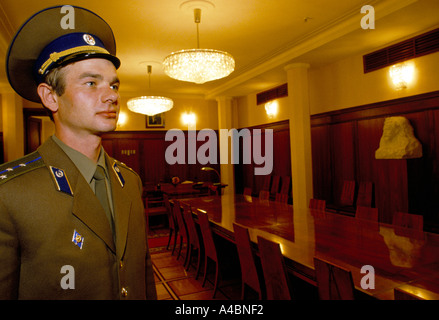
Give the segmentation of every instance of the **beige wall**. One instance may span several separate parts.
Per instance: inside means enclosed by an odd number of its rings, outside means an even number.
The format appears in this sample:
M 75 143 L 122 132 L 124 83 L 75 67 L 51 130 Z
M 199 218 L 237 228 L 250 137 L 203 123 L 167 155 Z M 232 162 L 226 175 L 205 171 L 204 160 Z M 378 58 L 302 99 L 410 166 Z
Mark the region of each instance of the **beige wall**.
M 332 64 L 322 67 L 309 69 L 309 85 L 310 111 L 311 115 L 383 101 L 405 97 L 439 90 L 439 52 L 407 61 L 413 63 L 415 68 L 415 75 L 412 83 L 408 84 L 407 88 L 399 90 L 395 89 L 389 75 L 389 67 L 385 68 L 365 74 L 364 75 L 362 55 L 352 56 Z M 237 98 L 238 118 L 238 127 L 254 126 L 288 119 L 288 99 L 282 98 L 277 100 L 279 105 L 277 117 L 269 118 L 265 112 L 264 105 L 256 105 L 256 93 Z

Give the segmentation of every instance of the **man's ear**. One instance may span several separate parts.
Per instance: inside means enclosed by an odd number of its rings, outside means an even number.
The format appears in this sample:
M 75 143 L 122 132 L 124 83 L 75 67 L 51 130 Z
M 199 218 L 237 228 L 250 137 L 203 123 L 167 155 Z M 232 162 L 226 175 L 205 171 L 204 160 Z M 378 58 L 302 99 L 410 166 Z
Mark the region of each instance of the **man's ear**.
M 53 112 L 56 112 L 58 109 L 58 98 L 51 86 L 46 83 L 40 83 L 37 89 L 37 92 L 40 97 L 42 104 L 47 108 Z

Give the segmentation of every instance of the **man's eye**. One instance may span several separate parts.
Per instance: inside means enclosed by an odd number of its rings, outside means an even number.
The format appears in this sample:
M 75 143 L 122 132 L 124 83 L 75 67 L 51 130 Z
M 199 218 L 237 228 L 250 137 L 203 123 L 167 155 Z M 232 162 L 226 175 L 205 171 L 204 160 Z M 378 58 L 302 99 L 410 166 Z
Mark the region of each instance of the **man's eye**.
M 110 88 L 115 91 L 118 91 L 119 89 L 119 84 L 113 84 L 115 85 L 111 85 Z
M 86 82 L 86 85 L 90 87 L 94 86 L 97 84 L 93 81 L 88 81 L 90 82 Z

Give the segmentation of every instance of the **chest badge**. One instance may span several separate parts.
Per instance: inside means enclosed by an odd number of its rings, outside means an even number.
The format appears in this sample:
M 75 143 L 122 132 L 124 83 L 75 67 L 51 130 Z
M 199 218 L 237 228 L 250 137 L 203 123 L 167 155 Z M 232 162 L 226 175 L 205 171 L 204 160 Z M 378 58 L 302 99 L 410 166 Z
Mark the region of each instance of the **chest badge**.
M 81 235 L 75 230 L 74 231 L 72 239 L 72 242 L 76 245 L 81 249 L 82 249 L 84 242 L 84 237 Z

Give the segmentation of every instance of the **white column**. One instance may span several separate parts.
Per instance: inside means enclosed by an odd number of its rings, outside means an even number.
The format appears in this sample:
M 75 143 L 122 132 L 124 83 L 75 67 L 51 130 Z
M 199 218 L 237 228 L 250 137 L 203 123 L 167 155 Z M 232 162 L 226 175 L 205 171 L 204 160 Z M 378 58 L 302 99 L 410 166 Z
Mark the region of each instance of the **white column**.
M 287 74 L 288 84 L 288 93 L 290 116 L 289 114 L 290 136 L 291 158 L 293 204 L 295 208 L 307 208 L 310 200 L 313 196 L 312 162 L 311 143 L 310 112 L 308 84 L 308 71 L 309 65 L 302 63 L 296 63 L 285 66 Z
M 234 173 L 234 166 L 231 162 L 231 143 L 228 138 L 221 135 L 221 129 L 225 129 L 229 130 L 233 128 L 233 118 L 232 97 L 217 97 L 218 109 L 218 121 L 220 154 L 222 147 L 227 147 L 228 156 L 229 160 L 225 163 L 220 162 L 221 178 L 221 183 L 229 185 L 224 189 L 224 194 L 235 194 Z

